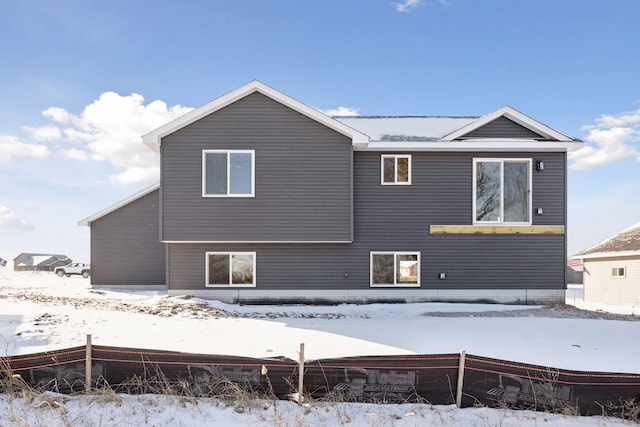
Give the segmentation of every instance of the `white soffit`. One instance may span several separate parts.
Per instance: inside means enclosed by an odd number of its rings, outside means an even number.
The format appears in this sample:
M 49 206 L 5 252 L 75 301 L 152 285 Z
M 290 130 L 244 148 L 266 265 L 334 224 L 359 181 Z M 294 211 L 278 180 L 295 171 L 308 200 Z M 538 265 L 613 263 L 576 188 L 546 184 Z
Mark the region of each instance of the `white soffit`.
M 352 139 L 352 143 L 365 143 L 369 141 L 368 136 L 326 115 L 318 110 L 296 100 L 258 81 L 254 80 L 241 87 L 218 98 L 148 133 L 142 136 L 143 143 L 158 153 L 162 137 L 172 133 L 253 93 L 258 92 L 318 122 Z

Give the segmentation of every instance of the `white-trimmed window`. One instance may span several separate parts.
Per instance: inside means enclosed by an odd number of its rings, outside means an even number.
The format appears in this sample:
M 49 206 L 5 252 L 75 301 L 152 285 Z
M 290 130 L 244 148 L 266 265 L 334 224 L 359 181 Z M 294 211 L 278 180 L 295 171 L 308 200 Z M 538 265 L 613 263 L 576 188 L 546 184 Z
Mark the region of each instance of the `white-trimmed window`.
M 612 277 L 615 278 L 624 278 L 626 274 L 626 269 L 627 268 L 618 266 L 619 267 L 613 267 L 611 271 L 612 273 Z
M 420 287 L 420 252 L 370 252 L 370 285 L 373 287 Z
M 478 158 L 473 160 L 473 224 L 498 224 L 531 225 L 531 159 L 488 159 Z
M 203 197 L 253 197 L 255 185 L 255 150 L 203 150 L 202 161 L 202 193 Z
M 391 155 L 383 154 L 381 157 L 381 185 L 411 185 L 411 155 Z
M 256 281 L 256 252 L 206 252 L 206 287 L 255 287 Z

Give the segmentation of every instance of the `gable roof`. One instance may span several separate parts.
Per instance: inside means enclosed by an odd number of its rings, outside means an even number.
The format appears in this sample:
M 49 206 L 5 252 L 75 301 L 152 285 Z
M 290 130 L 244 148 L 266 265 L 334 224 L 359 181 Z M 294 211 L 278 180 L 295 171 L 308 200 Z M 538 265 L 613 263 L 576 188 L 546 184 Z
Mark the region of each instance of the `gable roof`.
M 70 258 L 65 255 L 61 254 L 54 254 L 32 253 L 22 253 L 14 258 L 14 262 L 20 258 L 24 258 L 24 261 L 19 263 L 19 265 L 26 265 L 33 266 L 40 265 L 45 266 L 50 265 L 58 261 L 71 261 Z
M 463 139 L 468 134 L 484 126 L 501 117 L 504 117 L 518 124 L 540 136 L 539 139 L 557 141 L 576 141 L 576 139 L 568 136 L 534 119 L 509 106 L 505 106 L 493 112 L 481 117 L 465 126 L 447 135 L 442 139 L 446 141 L 450 141 L 458 139 Z
M 611 237 L 584 250 L 575 255 L 574 258 L 582 259 L 591 258 L 602 258 L 626 256 L 640 256 L 640 222 Z
M 134 194 L 111 205 L 79 221 L 77 225 L 84 226 L 89 226 L 92 222 L 101 218 L 112 212 L 113 212 L 147 195 L 154 191 L 159 189 L 160 185 L 159 182 L 141 190 Z
M 334 117 L 338 120 L 370 136 L 370 142 L 359 144 L 354 141 L 354 149 L 359 150 L 437 151 L 572 151 L 584 147 L 582 141 L 555 130 L 523 114 L 508 105 L 481 117 L 473 117 L 465 116 L 457 117 L 437 116 L 433 117 L 405 116 L 396 117 L 388 116 L 360 116 Z M 503 122 L 511 123 L 515 129 L 520 125 L 523 129 L 514 136 L 501 137 L 491 135 L 490 126 Z M 485 132 L 477 132 L 484 128 Z M 492 136 L 482 137 L 483 134 Z
M 258 92 L 318 122 L 352 139 L 353 143 L 365 143 L 369 141 L 368 136 L 326 115 L 318 110 L 296 100 L 256 80 L 254 80 L 226 94 L 142 136 L 143 142 L 158 153 L 162 137 L 166 136 L 185 127 L 194 122 L 227 106 L 253 93 Z

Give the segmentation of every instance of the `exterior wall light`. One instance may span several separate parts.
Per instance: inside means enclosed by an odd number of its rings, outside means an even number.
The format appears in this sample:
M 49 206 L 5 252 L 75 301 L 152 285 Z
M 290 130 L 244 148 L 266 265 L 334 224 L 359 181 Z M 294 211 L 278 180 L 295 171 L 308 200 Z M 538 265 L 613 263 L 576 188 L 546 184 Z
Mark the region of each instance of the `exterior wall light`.
M 439 274 L 439 279 L 442 280 L 446 279 L 446 273 L 442 272 L 440 273 Z
M 539 171 L 543 171 L 545 167 L 544 161 L 539 160 L 537 161 L 536 162 L 536 170 Z

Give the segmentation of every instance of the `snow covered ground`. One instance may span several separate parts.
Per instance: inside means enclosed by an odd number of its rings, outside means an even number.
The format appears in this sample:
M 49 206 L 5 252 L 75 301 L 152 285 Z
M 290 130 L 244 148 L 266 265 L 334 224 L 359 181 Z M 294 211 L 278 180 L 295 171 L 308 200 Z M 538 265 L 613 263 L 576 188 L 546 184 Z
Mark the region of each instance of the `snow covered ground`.
M 16 273 L 7 268 L 0 268 L 0 351 L 6 355 L 24 354 L 83 345 L 91 333 L 94 344 L 256 357 L 284 356 L 296 360 L 300 342 L 305 344 L 306 359 L 362 355 L 454 353 L 464 349 L 471 354 L 566 369 L 639 373 L 640 347 L 640 313 L 637 308 L 585 307 L 595 311 L 586 311 L 571 307 L 544 307 L 441 303 L 349 305 L 313 307 L 307 306 L 237 306 L 191 298 L 179 298 L 156 292 L 129 293 L 90 289 L 89 280 L 78 277 L 61 278 L 49 273 Z M 0 419 L 0 425 L 166 425 L 335 426 L 504 425 L 625 425 L 622 420 L 598 417 L 578 418 L 550 414 L 477 408 L 459 410 L 450 406 L 337 404 L 301 408 L 290 402 L 267 402 L 251 404 L 242 411 L 212 399 L 188 399 L 159 396 L 65 396 L 46 394 L 30 398 L 16 399 L 0 396 L 0 412 L 10 415 Z M 581 308 L 585 306 L 576 293 L 575 304 Z M 568 303 L 574 303 L 574 296 L 568 292 Z

